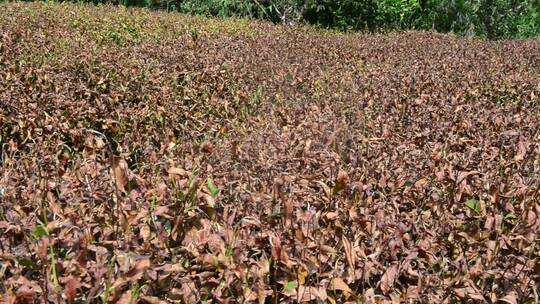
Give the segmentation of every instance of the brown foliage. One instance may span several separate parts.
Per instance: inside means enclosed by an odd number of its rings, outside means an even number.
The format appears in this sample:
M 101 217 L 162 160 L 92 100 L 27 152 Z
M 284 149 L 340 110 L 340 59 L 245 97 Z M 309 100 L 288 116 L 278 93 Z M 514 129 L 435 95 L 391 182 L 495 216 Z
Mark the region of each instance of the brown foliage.
M 514 303 L 534 299 L 540 278 L 539 242 L 540 188 L 540 44 L 538 40 L 489 42 L 424 32 L 405 32 L 380 35 L 334 34 L 247 21 L 204 19 L 133 9 L 43 3 L 0 5 L 0 294 L 9 303 L 42 301 L 57 302 L 186 302 L 347 302 L 413 301 L 451 302 L 455 299 Z

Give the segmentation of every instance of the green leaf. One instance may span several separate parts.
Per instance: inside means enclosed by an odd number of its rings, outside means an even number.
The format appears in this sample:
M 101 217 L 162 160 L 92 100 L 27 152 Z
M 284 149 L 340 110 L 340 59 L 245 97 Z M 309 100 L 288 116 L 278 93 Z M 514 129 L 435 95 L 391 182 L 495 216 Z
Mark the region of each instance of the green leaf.
M 130 303 L 136 303 L 139 301 L 137 301 L 139 297 L 141 290 L 147 285 L 143 284 L 140 284 L 140 283 L 136 285 L 132 288 L 130 300 L 129 304 Z
M 216 198 L 217 195 L 219 190 L 218 189 L 215 185 L 210 177 L 208 177 L 207 180 L 207 185 L 209 190 L 212 197 L 212 198 Z
M 52 246 L 53 245 L 49 245 L 49 250 L 51 270 L 51 275 L 53 280 L 53 284 L 55 291 L 58 291 L 59 289 L 58 275 L 56 267 L 56 255 Z
M 166 220 L 163 223 L 164 228 L 169 236 L 171 235 L 172 231 L 172 225 L 170 221 Z
M 509 212 L 511 213 L 506 214 L 504 218 L 506 221 L 511 222 L 512 222 L 517 219 L 517 217 L 513 212 Z
M 17 262 L 22 266 L 33 271 L 38 271 L 40 268 L 35 262 L 29 259 L 23 258 L 22 259 L 18 259 Z
M 287 281 L 284 286 L 284 290 L 288 290 L 295 289 L 297 287 L 297 283 L 294 281 Z
M 33 234 L 36 238 L 40 238 L 44 236 L 48 236 L 48 232 L 44 226 L 43 225 L 39 225 L 33 230 Z
M 472 210 L 477 214 L 480 214 L 481 209 L 481 205 L 479 200 L 474 199 L 470 199 L 465 202 L 465 205 Z

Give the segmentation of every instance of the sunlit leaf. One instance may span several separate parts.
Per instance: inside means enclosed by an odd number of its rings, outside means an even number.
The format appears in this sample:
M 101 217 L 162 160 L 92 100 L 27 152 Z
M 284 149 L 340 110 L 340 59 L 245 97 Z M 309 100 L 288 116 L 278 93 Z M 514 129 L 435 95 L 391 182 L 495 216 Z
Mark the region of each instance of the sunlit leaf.
M 211 177 L 208 177 L 207 180 L 207 185 L 209 190 L 212 197 L 212 198 L 216 198 L 218 194 L 219 190 L 218 189 L 215 185 Z
M 42 225 L 39 225 L 35 227 L 33 231 L 33 235 L 37 238 L 43 237 L 44 236 L 48 236 L 49 234 L 46 228 Z
M 477 214 L 480 214 L 481 210 L 481 204 L 479 200 L 474 199 L 470 199 L 465 202 L 465 205 Z
M 284 285 L 284 290 L 291 290 L 296 288 L 297 286 L 297 282 L 295 281 L 287 281 Z

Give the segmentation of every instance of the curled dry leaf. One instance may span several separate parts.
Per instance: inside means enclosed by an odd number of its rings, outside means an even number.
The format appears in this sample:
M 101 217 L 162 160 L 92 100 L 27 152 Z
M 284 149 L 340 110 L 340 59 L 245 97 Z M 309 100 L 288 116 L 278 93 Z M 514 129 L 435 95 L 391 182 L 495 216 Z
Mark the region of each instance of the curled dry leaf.
M 329 197 L 331 193 L 330 187 L 328 187 L 328 185 L 322 181 L 316 181 L 316 182 L 323 190 L 326 196 Z
M 213 149 L 213 144 L 209 141 L 204 141 L 200 146 L 201 151 L 205 153 L 212 153 Z
M 292 200 L 291 199 L 287 199 L 284 203 L 285 215 L 285 225 L 286 227 L 290 227 L 292 225 L 293 215 L 293 208 L 294 204 Z
M 147 296 L 143 295 L 138 298 L 144 302 L 142 303 L 155 304 L 164 304 L 169 303 L 165 301 L 160 299 L 160 298 L 153 296 Z
M 129 290 L 125 292 L 124 292 L 120 298 L 116 303 L 119 304 L 129 304 L 133 303 L 134 299 L 132 299 L 132 292 L 133 291 Z
M 324 217 L 329 220 L 332 221 L 337 219 L 339 215 L 337 212 L 329 212 L 324 214 Z
M 275 237 L 271 238 L 272 242 L 271 244 L 272 248 L 271 254 L 272 252 L 272 257 L 275 261 L 279 261 L 278 262 L 282 260 L 282 254 L 281 241 L 279 237 L 277 236 L 273 236 Z
M 527 152 L 529 144 L 529 143 L 523 140 L 522 140 L 518 143 L 517 150 L 517 151 L 514 157 L 514 161 L 519 162 L 523 161 Z
M 479 292 L 476 288 L 474 288 L 467 286 L 468 287 L 460 288 L 455 288 L 454 291 L 457 296 L 462 299 L 469 299 L 481 301 L 486 301 L 485 297 L 481 294 Z
M 356 263 L 355 257 L 353 254 L 352 245 L 350 241 L 344 236 L 342 238 L 342 242 L 344 247 L 345 255 L 347 262 L 350 268 L 349 271 L 353 271 L 355 268 L 355 261 Z
M 171 175 L 176 175 L 182 177 L 188 177 L 191 175 L 190 172 L 185 170 L 181 168 L 175 167 L 171 167 L 170 169 L 169 167 L 168 173 Z
M 333 189 L 333 194 L 336 194 L 347 186 L 349 182 L 349 177 L 347 172 L 341 169 L 340 169 L 337 176 L 335 185 Z
M 517 304 L 518 302 L 518 295 L 515 293 L 517 292 L 510 292 L 502 298 L 498 299 L 498 302 L 502 302 L 510 304 Z
M 37 254 L 39 258 L 43 261 L 46 261 L 48 258 L 48 252 L 50 243 L 50 239 L 47 237 L 41 237 L 38 242 L 38 247 Z
M 115 158 L 113 162 L 113 174 L 116 186 L 120 192 L 126 192 L 126 186 L 128 182 L 128 181 L 126 173 L 127 167 L 127 163 L 122 159 Z
M 204 202 L 206 206 L 210 208 L 214 208 L 215 206 L 215 201 L 213 197 L 209 194 L 205 193 L 200 193 L 200 195 Z
M 384 294 L 389 294 L 389 293 L 394 286 L 398 273 L 398 265 L 394 264 L 393 264 L 386 270 L 381 279 L 380 283 L 380 287 Z
M 332 289 L 337 290 L 344 292 L 348 294 L 352 294 L 352 290 L 350 288 L 347 283 L 340 278 L 335 278 L 333 279 L 332 280 Z
M 145 242 L 149 240 L 149 238 L 150 240 L 151 230 L 149 226 L 145 224 L 140 229 L 140 235 Z
M 118 288 L 129 282 L 134 282 L 138 280 L 142 277 L 144 273 L 150 266 L 150 259 L 146 258 L 140 258 L 135 261 L 133 265 L 129 271 L 125 273 L 114 282 L 112 286 L 115 288 Z
M 79 279 L 71 275 L 69 276 L 61 279 L 61 280 L 64 285 L 64 290 L 63 290 L 66 297 L 67 302 L 69 303 L 73 303 L 77 294 L 78 289 L 82 287 L 82 286 Z

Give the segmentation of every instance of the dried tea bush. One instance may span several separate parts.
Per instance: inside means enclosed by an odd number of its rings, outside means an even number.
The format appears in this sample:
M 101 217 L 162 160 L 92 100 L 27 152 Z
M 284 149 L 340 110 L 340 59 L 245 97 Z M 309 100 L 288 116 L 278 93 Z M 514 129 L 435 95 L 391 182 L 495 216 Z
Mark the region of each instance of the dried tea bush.
M 39 3 L 4 3 L 0 15 L 0 293 L 6 302 L 184 302 L 332 303 L 359 302 L 535 302 L 540 282 L 539 240 L 540 190 L 540 44 L 538 40 L 488 42 L 426 32 L 406 32 L 382 34 L 332 34 L 306 28 L 278 26 L 256 21 L 211 19 L 105 6 Z

